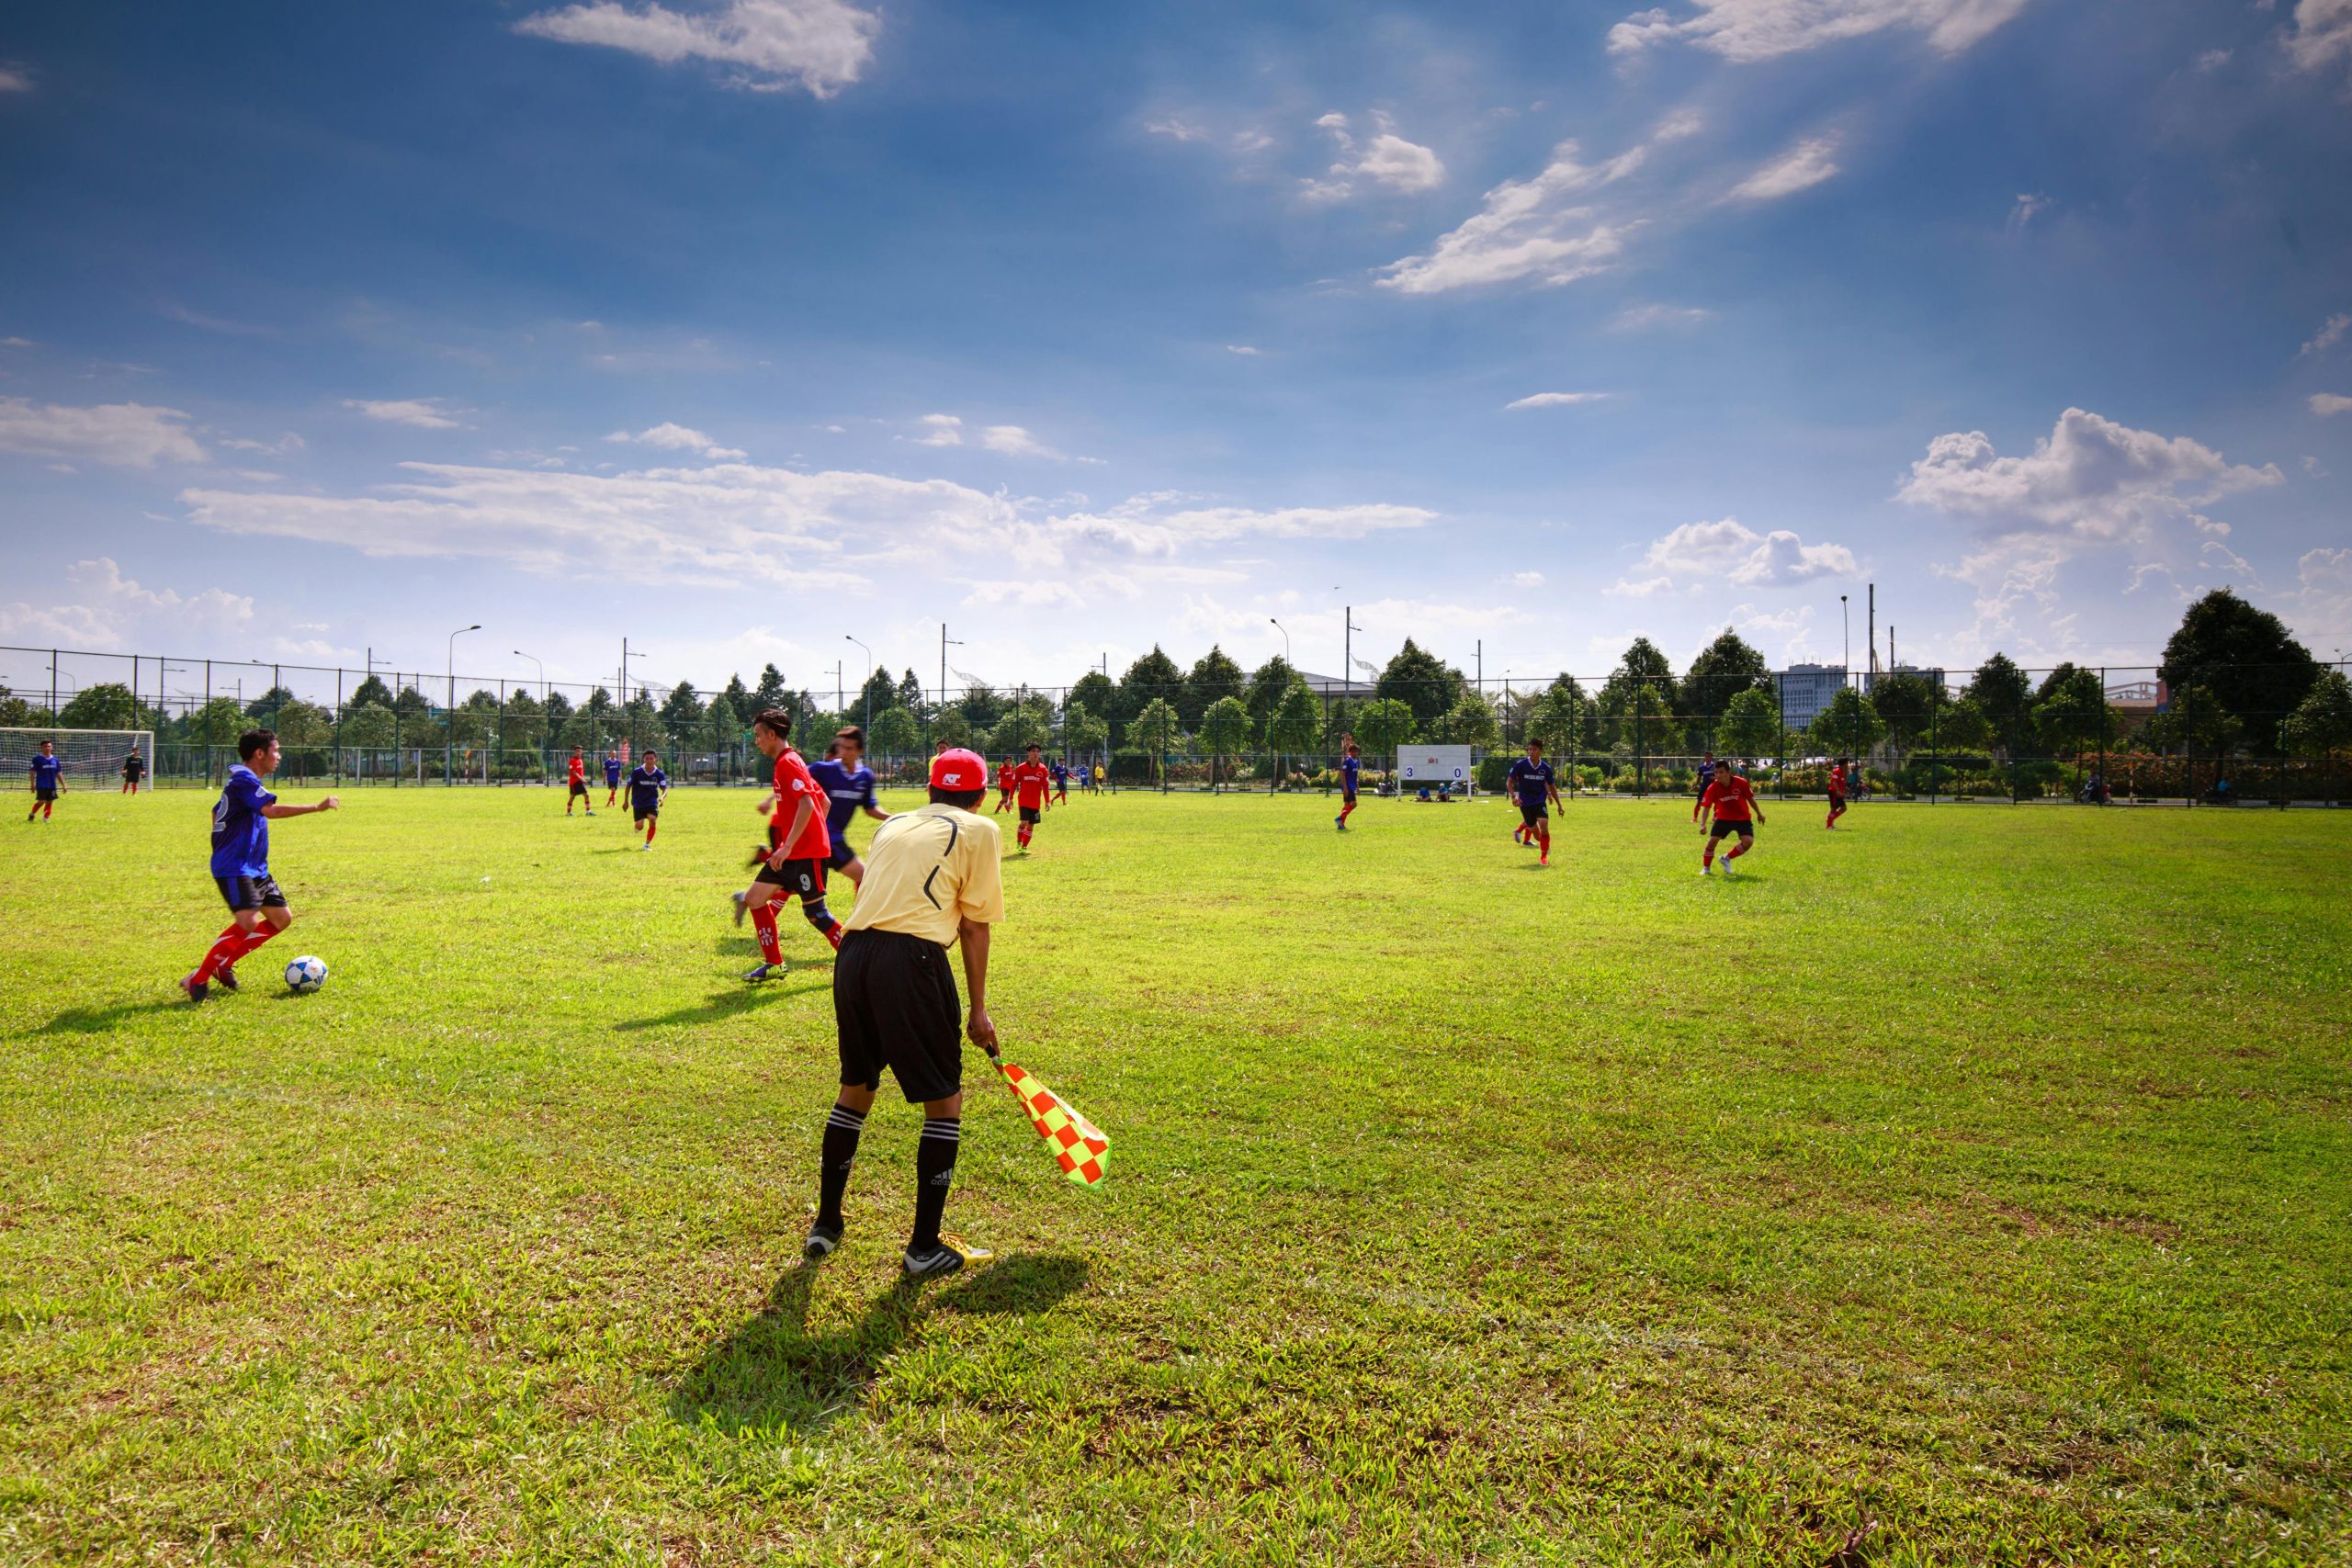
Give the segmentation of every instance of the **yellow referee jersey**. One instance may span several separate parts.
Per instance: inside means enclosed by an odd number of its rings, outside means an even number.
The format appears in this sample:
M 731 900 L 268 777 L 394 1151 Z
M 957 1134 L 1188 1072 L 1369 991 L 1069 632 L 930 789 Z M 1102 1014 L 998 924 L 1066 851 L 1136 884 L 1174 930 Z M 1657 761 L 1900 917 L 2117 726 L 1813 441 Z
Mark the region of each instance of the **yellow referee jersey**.
M 865 855 L 865 873 L 845 927 L 850 931 L 876 929 L 920 936 L 945 947 L 956 942 L 961 919 L 992 925 L 1004 919 L 999 829 L 992 820 L 941 802 L 893 816 L 879 826 Z

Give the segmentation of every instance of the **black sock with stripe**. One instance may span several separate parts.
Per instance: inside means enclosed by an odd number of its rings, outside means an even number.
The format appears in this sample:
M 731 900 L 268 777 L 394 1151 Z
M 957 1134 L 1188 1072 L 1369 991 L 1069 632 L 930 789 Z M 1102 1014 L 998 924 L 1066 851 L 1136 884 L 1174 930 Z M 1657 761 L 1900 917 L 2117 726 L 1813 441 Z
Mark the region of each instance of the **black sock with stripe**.
M 919 1143 L 916 1165 L 918 1180 L 914 1228 L 908 1250 L 919 1255 L 933 1249 L 939 1243 L 939 1225 L 952 1182 L 960 1140 L 960 1118 L 926 1118 Z
M 841 1208 L 865 1118 L 865 1114 L 837 1103 L 831 1110 L 823 1131 L 820 1157 L 820 1194 L 818 1224 L 841 1229 L 843 1224 Z

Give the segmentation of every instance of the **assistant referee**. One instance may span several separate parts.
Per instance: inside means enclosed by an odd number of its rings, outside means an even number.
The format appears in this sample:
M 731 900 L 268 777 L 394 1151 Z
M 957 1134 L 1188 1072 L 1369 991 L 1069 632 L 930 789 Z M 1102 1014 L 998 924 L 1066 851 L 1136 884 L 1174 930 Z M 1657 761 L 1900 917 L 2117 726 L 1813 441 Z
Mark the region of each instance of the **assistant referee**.
M 906 1275 L 916 1280 L 951 1273 L 991 1255 L 938 1231 L 956 1163 L 963 1099 L 960 1031 L 992 1054 L 997 1037 L 985 1004 L 991 925 L 1003 918 L 1000 832 L 993 822 L 972 813 L 988 788 L 988 764 L 970 750 L 950 749 L 931 761 L 929 805 L 883 821 L 865 854 L 866 871 L 840 946 L 833 976 L 842 1087 L 822 1134 L 819 1213 L 803 1247 L 808 1258 L 823 1258 L 839 1247 L 845 1229 L 841 1207 L 862 1130 L 887 1066 L 909 1102 L 923 1104 L 925 1120 L 918 1146 L 915 1221 L 901 1263 Z M 945 950 L 960 941 L 971 1004 L 963 1014 Z

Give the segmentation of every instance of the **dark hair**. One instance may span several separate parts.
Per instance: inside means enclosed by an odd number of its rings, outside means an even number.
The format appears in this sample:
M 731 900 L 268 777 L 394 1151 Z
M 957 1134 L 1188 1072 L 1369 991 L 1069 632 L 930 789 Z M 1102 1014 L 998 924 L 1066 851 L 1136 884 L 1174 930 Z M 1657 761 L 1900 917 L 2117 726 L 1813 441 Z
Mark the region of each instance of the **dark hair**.
M 985 788 L 958 791 L 951 791 L 933 786 L 928 791 L 931 803 L 943 803 L 968 810 L 979 804 L 988 793 Z
M 1025 749 L 1028 750 L 1042 750 L 1042 744 L 1034 742 L 1028 744 Z
M 238 752 L 241 761 L 248 761 L 255 755 L 267 750 L 277 739 L 276 732 L 269 728 L 256 728 L 241 734 L 238 743 Z
M 857 745 L 861 750 L 865 749 L 866 743 L 865 731 L 860 725 L 852 724 L 843 727 L 836 732 L 835 741 L 847 740 Z
M 779 739 L 788 739 L 791 726 L 791 715 L 786 710 L 775 706 L 762 710 L 754 718 L 753 725 L 765 727 Z

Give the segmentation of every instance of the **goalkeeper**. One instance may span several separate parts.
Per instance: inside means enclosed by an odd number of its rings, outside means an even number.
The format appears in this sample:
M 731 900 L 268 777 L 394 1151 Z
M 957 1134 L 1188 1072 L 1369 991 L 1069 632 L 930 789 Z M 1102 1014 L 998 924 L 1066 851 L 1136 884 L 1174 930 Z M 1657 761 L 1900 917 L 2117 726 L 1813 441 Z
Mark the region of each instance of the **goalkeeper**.
M 988 764 L 969 750 L 951 749 L 932 760 L 929 806 L 892 815 L 877 829 L 865 856 L 865 874 L 840 945 L 833 982 L 842 1085 L 822 1134 L 819 1211 L 804 1247 L 806 1257 L 820 1259 L 839 1247 L 844 1230 L 842 1204 L 863 1127 L 887 1066 L 909 1102 L 923 1104 L 925 1119 L 917 1148 L 915 1224 L 901 1261 L 906 1276 L 918 1280 L 951 1273 L 991 1256 L 938 1230 L 956 1164 L 963 1100 L 960 1032 L 993 1054 L 997 1036 L 985 1005 L 991 926 L 1003 919 L 1000 831 L 992 820 L 972 813 L 988 790 Z M 969 1013 L 963 1016 L 946 950 L 961 941 Z

